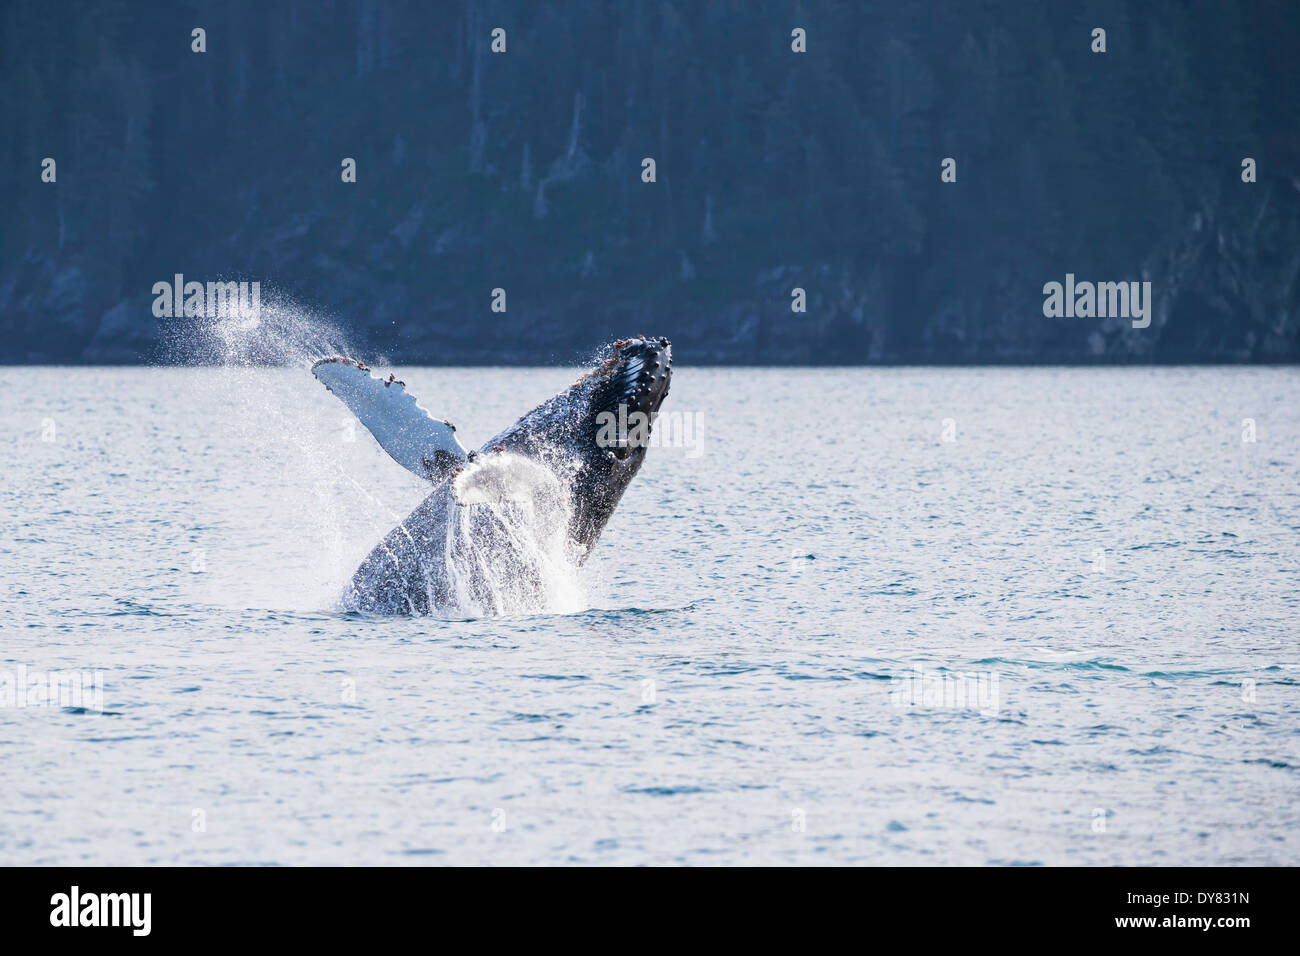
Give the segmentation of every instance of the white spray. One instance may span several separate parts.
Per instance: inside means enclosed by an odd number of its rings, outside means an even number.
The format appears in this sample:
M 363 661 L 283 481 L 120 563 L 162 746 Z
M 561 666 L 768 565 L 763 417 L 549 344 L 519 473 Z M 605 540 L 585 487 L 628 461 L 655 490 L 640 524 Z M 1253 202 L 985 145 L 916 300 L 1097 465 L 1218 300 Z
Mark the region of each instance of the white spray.
M 262 304 L 258 323 L 226 319 L 177 322 L 171 327 L 171 359 L 178 364 L 207 364 L 222 367 L 218 381 L 223 394 L 213 407 L 222 408 L 241 448 L 257 456 L 262 466 L 258 505 L 264 507 L 269 485 L 277 507 L 291 512 L 302 534 L 295 541 L 313 543 L 305 552 L 284 553 L 271 580 L 236 581 L 210 574 L 213 592 L 268 606 L 279 606 L 287 593 L 294 607 L 326 607 L 359 559 L 357 542 L 374 541 L 401 519 L 411 504 L 381 501 L 365 476 L 353 476 L 344 469 L 337 426 L 324 430 L 307 403 L 295 399 L 298 381 L 262 366 L 309 366 L 314 359 L 353 353 L 340 331 L 314 312 L 274 294 Z M 447 498 L 447 535 L 440 554 L 426 555 L 449 593 L 440 614 L 469 617 L 538 613 L 571 613 L 587 607 L 568 530 L 572 508 L 566 482 L 573 463 L 558 462 L 548 467 L 517 454 L 493 453 L 480 457 L 458 475 Z M 246 515 L 242 499 L 231 503 L 237 517 Z M 254 536 L 259 528 L 250 522 L 241 535 Z M 243 563 L 221 563 L 233 575 Z M 303 388 L 313 387 L 309 376 L 302 376 Z
M 563 481 L 548 467 L 523 456 L 501 452 L 479 458 L 453 479 L 447 514 L 447 530 L 440 571 L 456 613 L 474 616 L 576 611 L 586 607 L 578 573 L 578 564 L 568 531 L 572 515 L 571 497 Z

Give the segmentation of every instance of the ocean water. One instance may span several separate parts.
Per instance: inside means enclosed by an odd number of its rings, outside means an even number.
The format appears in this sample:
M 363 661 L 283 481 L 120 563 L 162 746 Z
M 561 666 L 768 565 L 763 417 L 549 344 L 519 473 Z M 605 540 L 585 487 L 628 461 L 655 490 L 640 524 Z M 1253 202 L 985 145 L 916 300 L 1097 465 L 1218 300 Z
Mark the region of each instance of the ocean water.
M 664 412 L 692 425 L 691 442 L 652 449 L 566 605 L 549 612 L 475 620 L 365 618 L 332 610 L 352 569 L 424 492 L 305 370 L 0 368 L 0 864 L 1295 864 L 1300 861 L 1300 372 L 1292 368 L 711 370 L 679 365 Z M 467 445 L 479 443 L 573 379 L 576 370 L 395 369 L 429 410 L 456 422 Z M 91 705 L 24 698 L 16 682 L 74 671 L 103 686 Z

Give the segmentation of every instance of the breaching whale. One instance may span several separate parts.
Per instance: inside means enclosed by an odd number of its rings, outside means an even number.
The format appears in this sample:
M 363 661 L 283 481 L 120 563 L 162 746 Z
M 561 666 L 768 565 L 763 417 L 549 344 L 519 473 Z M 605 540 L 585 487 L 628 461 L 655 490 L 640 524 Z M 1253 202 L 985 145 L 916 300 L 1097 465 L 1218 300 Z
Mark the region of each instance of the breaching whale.
M 527 414 L 474 452 L 463 449 L 450 422 L 431 417 L 393 376 L 378 378 L 362 363 L 345 358 L 327 358 L 313 364 L 311 372 L 353 412 L 394 460 L 433 486 L 426 499 L 372 550 L 353 576 L 341 602 L 342 608 L 373 613 L 419 615 L 450 612 L 473 616 L 541 608 L 550 563 L 578 566 L 585 560 L 645 457 L 650 428 L 669 390 L 673 354 L 668 339 L 641 337 L 614 342 L 602 360 L 573 384 Z

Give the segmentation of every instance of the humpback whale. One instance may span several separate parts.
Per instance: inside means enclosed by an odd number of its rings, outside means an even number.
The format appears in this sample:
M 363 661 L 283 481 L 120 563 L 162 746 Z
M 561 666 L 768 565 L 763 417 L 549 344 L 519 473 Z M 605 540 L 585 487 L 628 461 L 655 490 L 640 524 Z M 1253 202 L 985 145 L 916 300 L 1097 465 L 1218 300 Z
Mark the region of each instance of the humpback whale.
M 425 499 L 369 553 L 353 576 L 340 602 L 343 609 L 382 614 L 456 613 L 476 616 L 542 609 L 549 572 L 557 565 L 578 566 L 586 559 L 646 455 L 649 431 L 670 387 L 672 356 L 669 340 L 642 336 L 615 342 L 591 371 L 472 452 L 458 442 L 453 424 L 430 415 L 394 376 L 379 379 L 362 362 L 334 356 L 314 363 L 312 373 L 355 414 L 392 458 L 433 487 Z M 628 431 L 626 422 L 645 423 Z

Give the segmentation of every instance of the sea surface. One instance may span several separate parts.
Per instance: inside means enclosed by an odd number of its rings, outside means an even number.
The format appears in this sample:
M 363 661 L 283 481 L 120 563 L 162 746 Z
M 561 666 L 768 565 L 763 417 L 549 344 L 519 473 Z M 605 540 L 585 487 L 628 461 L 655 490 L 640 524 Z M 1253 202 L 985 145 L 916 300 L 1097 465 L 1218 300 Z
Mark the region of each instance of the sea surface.
M 308 373 L 307 368 L 0 368 L 0 864 L 1300 864 L 1300 371 L 1293 368 L 698 369 L 681 354 L 665 411 L 680 439 L 651 451 L 564 608 L 480 620 L 366 618 L 333 609 L 354 567 L 425 493 Z M 394 369 L 472 447 L 574 379 L 578 369 Z M 31 696 L 30 679 L 85 674 L 81 703 Z

